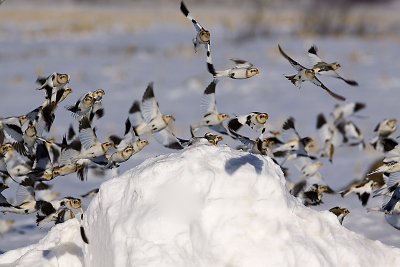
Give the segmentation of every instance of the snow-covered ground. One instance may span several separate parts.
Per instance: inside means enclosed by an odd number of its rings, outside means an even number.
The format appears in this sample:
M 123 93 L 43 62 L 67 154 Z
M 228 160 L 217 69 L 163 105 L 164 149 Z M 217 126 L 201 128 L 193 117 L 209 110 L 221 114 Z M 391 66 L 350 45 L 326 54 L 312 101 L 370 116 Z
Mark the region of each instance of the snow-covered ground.
M 45 238 L 35 245 L 9 252 L 0 257 L 1 262 L 13 266 L 88 266 L 303 266 L 396 266 L 400 264 L 400 249 L 387 246 L 378 241 L 372 241 L 341 226 L 335 215 L 327 211 L 318 212 L 306 207 L 289 193 L 285 185 L 286 181 L 280 169 L 270 158 L 237 151 L 225 146 L 199 145 L 180 152 L 153 157 L 122 175 L 102 184 L 99 192 L 88 207 L 84 224 L 89 242 L 88 246 L 80 240 L 79 223 L 74 219 L 53 228 Z
M 200 98 L 205 88 L 212 79 L 206 69 L 204 49 L 194 54 L 191 40 L 194 36 L 194 29 L 177 8 L 176 13 L 179 23 L 173 22 L 149 24 L 141 29 L 127 31 L 124 27 L 83 33 L 29 35 L 11 22 L 1 24 L 0 77 L 1 85 L 0 109 L 2 117 L 28 113 L 43 102 L 43 92 L 34 90 L 37 74 L 47 75 L 55 71 L 72 75 L 70 85 L 73 92 L 57 110 L 54 128 L 49 136 L 60 140 L 71 123 L 78 124 L 62 106 L 71 104 L 87 91 L 102 88 L 107 93 L 103 98 L 106 114 L 97 124 L 99 138 L 104 139 L 110 134 L 122 134 L 125 120 L 133 100 L 141 98 L 148 82 L 154 81 L 154 90 L 162 111 L 176 117 L 175 125 L 177 136 L 189 138 L 189 124 L 200 118 Z M 241 35 L 243 29 L 230 27 L 214 18 L 213 24 L 207 24 L 196 11 L 192 9 L 197 18 L 211 31 L 213 59 L 218 68 L 230 67 L 229 58 L 241 58 L 249 60 L 260 70 L 260 74 L 248 80 L 220 79 L 216 91 L 218 109 L 233 116 L 255 111 L 268 112 L 271 129 L 280 130 L 283 120 L 290 116 L 295 117 L 298 130 L 303 136 L 318 138 L 315 128 L 316 115 L 322 111 L 327 117 L 337 102 L 322 90 L 312 84 L 305 83 L 299 90 L 281 75 L 295 73 L 293 68 L 279 53 L 277 47 L 278 42 L 289 55 L 304 64 L 308 65 L 307 50 L 312 44 L 318 45 L 320 54 L 327 61 L 337 61 L 341 63 L 344 76 L 359 81 L 359 87 L 351 87 L 341 81 L 330 78 L 320 78 L 328 87 L 347 98 L 347 102 L 357 101 L 366 103 L 367 107 L 357 117 L 351 118 L 362 128 L 366 141 L 373 137 L 373 130 L 378 122 L 384 118 L 399 118 L 398 100 L 400 96 L 400 85 L 397 71 L 400 66 L 399 44 L 396 39 L 328 38 L 315 37 L 301 38 L 285 35 L 274 35 L 263 37 L 255 37 L 238 42 L 237 37 Z M 367 212 L 354 194 L 342 199 L 338 194 L 324 196 L 322 205 L 312 209 L 320 211 L 339 206 L 348 208 L 351 212 L 344 220 L 343 227 L 374 240 L 379 240 L 388 245 L 400 247 L 400 237 L 398 231 L 385 222 L 384 215 L 378 212 Z M 368 149 L 362 152 L 356 148 L 340 147 L 335 151 L 333 164 L 324 159 L 320 170 L 327 183 L 335 190 L 339 190 L 353 180 L 363 178 L 370 164 L 383 155 Z M 34 214 L 25 216 L 8 214 L 1 219 L 16 219 L 13 230 L 0 237 L 0 251 L 4 252 L 38 242 L 50 229 L 51 225 L 37 230 Z M 113 177 L 113 173 L 108 173 L 103 177 L 91 171 L 87 181 L 81 182 L 73 175 L 57 178 L 54 182 L 54 191 L 60 192 L 62 196 L 70 195 L 78 197 Z M 147 136 L 151 144 L 119 168 L 121 172 L 131 169 L 150 157 L 174 152 L 158 144 L 152 137 Z M 72 246 L 62 251 L 75 251 L 80 265 L 83 255 L 99 255 L 89 246 L 80 252 L 81 243 L 72 231 L 66 239 Z M 317 213 L 301 207 L 284 193 L 282 201 L 287 201 L 303 212 L 316 214 L 317 224 L 326 219 L 333 225 L 334 217 L 325 212 Z M 77 221 L 70 221 L 65 226 L 59 225 L 53 228 L 56 237 L 65 227 L 75 228 Z M 39 251 L 48 251 L 55 237 L 47 237 L 50 241 L 42 241 L 43 247 L 34 246 Z M 382 204 L 382 199 L 373 198 L 366 207 L 372 207 Z M 42 26 L 32 23 L 24 26 L 33 33 Z M 298 169 L 293 164 L 290 179 L 295 180 L 299 175 Z M 8 198 L 15 198 L 15 187 L 3 192 Z M 226 137 L 222 142 L 234 147 L 239 143 Z M 345 230 L 336 224 L 333 231 L 341 234 Z M 92 220 L 88 215 L 87 224 L 89 236 L 94 235 L 88 223 Z M 91 199 L 84 199 L 84 209 L 88 207 Z M 398 254 L 386 248 L 388 257 Z M 45 254 L 50 262 L 55 259 L 50 254 Z M 266 166 L 269 161 L 256 157 Z M 131 248 L 136 244 L 127 244 L 125 248 Z M 335 263 L 336 257 L 326 262 Z M 127 180 L 131 171 L 123 176 Z M 353 235 L 346 231 L 350 239 Z M 114 238 L 110 232 L 108 236 Z

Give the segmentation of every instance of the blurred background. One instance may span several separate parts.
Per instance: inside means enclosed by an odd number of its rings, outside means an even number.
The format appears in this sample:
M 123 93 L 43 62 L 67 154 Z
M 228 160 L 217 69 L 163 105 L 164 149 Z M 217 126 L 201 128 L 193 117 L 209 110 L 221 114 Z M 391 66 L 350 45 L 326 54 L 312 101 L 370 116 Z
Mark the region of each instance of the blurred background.
M 122 135 L 129 108 L 135 99 L 140 100 L 148 83 L 154 80 L 154 91 L 162 112 L 174 115 L 177 120 L 174 125 L 178 137 L 189 138 L 189 124 L 201 118 L 200 100 L 204 90 L 212 79 L 206 68 L 206 60 L 204 47 L 195 54 L 191 40 L 197 34 L 192 24 L 179 10 L 180 0 L 112 0 L 51 0 L 3 0 L 0 9 L 0 117 L 14 116 L 28 113 L 43 102 L 45 92 L 34 90 L 39 86 L 34 82 L 38 76 L 47 76 L 54 72 L 66 73 L 71 76 L 70 86 L 74 92 L 58 107 L 53 128 L 47 136 L 61 140 L 71 123 L 77 130 L 77 123 L 64 106 L 74 104 L 77 99 L 88 91 L 103 88 L 106 94 L 102 99 L 106 115 L 95 124 L 99 139 L 104 140 L 111 134 Z M 270 130 L 281 130 L 282 122 L 290 116 L 294 116 L 298 130 L 303 135 L 318 139 L 315 127 L 317 113 L 324 113 L 327 118 L 337 102 L 322 90 L 311 83 L 304 83 L 300 91 L 282 76 L 296 72 L 279 53 L 277 45 L 281 45 L 288 54 L 305 66 L 310 66 L 307 51 L 313 43 L 318 46 L 321 58 L 328 62 L 340 61 L 342 75 L 359 83 L 359 87 L 351 87 L 340 80 L 327 77 L 320 78 L 330 89 L 347 98 L 347 102 L 363 102 L 367 106 L 354 121 L 362 129 L 366 143 L 375 136 L 374 127 L 385 118 L 399 118 L 400 76 L 400 0 L 348 0 L 324 1 L 310 0 L 294 1 L 185 0 L 189 12 L 211 33 L 213 61 L 218 70 L 233 67 L 230 58 L 241 58 L 249 61 L 260 70 L 260 74 L 247 80 L 220 79 L 216 91 L 218 110 L 234 116 L 256 111 L 269 113 Z M 351 211 L 342 224 L 347 228 L 390 245 L 400 246 L 399 232 L 385 222 L 384 215 L 378 212 L 367 213 L 354 193 L 343 199 L 338 195 L 328 196 L 323 205 L 314 209 L 325 210 L 340 205 Z M 368 147 L 361 151 L 356 147 L 341 147 L 336 150 L 332 164 L 324 159 L 320 171 L 327 182 L 334 190 L 340 190 L 353 180 L 363 179 L 370 165 L 384 155 Z M 0 219 L 16 219 L 12 231 L 0 237 L 0 252 L 37 242 L 52 227 L 51 223 L 42 229 L 36 229 L 34 213 L 26 216 L 5 214 Z M 75 175 L 59 177 L 52 182 L 54 190 L 62 196 L 70 195 L 78 197 L 114 176 L 114 171 L 101 174 L 90 171 L 86 182 L 79 181 Z M 119 168 L 120 173 L 130 169 L 150 157 L 175 151 L 160 146 L 149 134 L 150 145 Z M 9 199 L 15 198 L 15 186 L 3 192 Z M 375 198 L 368 203 L 369 207 L 381 205 L 382 199 Z M 300 171 L 293 166 L 291 173 L 293 181 L 298 177 Z M 238 143 L 226 137 L 223 142 L 235 148 Z M 84 199 L 84 209 L 90 204 L 90 199 Z

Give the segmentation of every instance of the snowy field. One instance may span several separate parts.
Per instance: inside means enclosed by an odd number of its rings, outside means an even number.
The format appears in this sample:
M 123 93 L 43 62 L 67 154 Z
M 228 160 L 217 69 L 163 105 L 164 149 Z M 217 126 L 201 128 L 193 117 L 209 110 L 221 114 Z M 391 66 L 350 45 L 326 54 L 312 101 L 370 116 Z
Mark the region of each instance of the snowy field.
M 1 24 L 0 35 L 0 79 L 1 83 L 0 112 L 2 117 L 25 114 L 43 103 L 43 92 L 35 90 L 37 75 L 48 75 L 53 72 L 68 73 L 71 77 L 70 86 L 73 91 L 57 110 L 53 129 L 48 136 L 61 140 L 71 122 L 77 128 L 77 122 L 62 106 L 72 104 L 87 91 L 101 88 L 106 92 L 103 101 L 106 115 L 96 123 L 98 137 L 103 140 L 111 134 L 122 135 L 129 108 L 136 99 L 140 100 L 148 83 L 154 80 L 154 91 L 162 112 L 173 115 L 176 119 L 174 126 L 178 137 L 186 138 L 190 137 L 189 124 L 201 118 L 200 101 L 203 91 L 212 79 L 206 68 L 204 48 L 194 54 L 191 40 L 194 36 L 194 28 L 180 12 L 177 4 L 176 15 L 162 23 L 158 17 L 156 23 L 143 22 L 146 26 L 127 29 L 126 24 L 80 32 L 27 34 L 39 29 L 44 25 L 32 23 L 23 27 L 11 22 Z M 233 80 L 222 77 L 215 90 L 219 111 L 234 116 L 256 111 L 269 113 L 270 130 L 280 130 L 284 120 L 290 116 L 295 118 L 298 131 L 304 136 L 311 136 L 319 141 L 315 127 L 317 114 L 323 112 L 327 118 L 337 102 L 322 90 L 311 83 L 304 83 L 300 91 L 281 75 L 295 73 L 294 69 L 279 53 L 277 45 L 281 45 L 289 55 L 305 65 L 309 65 L 306 51 L 313 44 L 318 45 L 320 55 L 328 62 L 337 61 L 341 63 L 343 75 L 359 82 L 359 87 L 352 87 L 338 80 L 327 77 L 320 78 L 330 89 L 347 98 L 346 102 L 363 102 L 367 107 L 352 119 L 362 129 L 366 142 L 374 136 L 374 128 L 383 118 L 399 118 L 400 81 L 398 71 L 400 66 L 399 41 L 395 38 L 378 39 L 351 37 L 338 38 L 313 36 L 300 38 L 285 34 L 249 38 L 238 41 L 243 29 L 231 27 L 215 19 L 209 24 L 191 7 L 194 16 L 211 32 L 213 60 L 217 68 L 231 67 L 230 58 L 243 58 L 253 63 L 261 73 L 247 80 Z M 367 212 L 354 193 L 344 198 L 337 194 L 323 196 L 324 204 L 311 208 L 318 211 L 325 211 L 335 206 L 347 207 L 351 213 L 344 219 L 343 227 L 356 233 L 391 246 L 400 247 L 400 236 L 398 230 L 387 224 L 381 212 Z M 331 188 L 338 191 L 355 179 L 363 179 L 371 163 L 384 155 L 368 147 L 364 152 L 355 147 L 339 147 L 335 152 L 332 165 L 326 158 L 320 159 L 323 163 L 320 172 Z M 51 223 L 38 230 L 35 224 L 35 215 L 19 215 L 5 214 L 0 219 L 16 219 L 13 229 L 0 237 L 0 251 L 4 252 L 38 242 L 52 228 Z M 53 180 L 53 189 L 62 195 L 78 197 L 113 177 L 115 173 L 107 171 L 104 177 L 90 171 L 87 181 L 79 181 L 74 174 Z M 152 137 L 148 136 L 150 144 L 118 169 L 122 173 L 138 165 L 148 158 L 176 152 L 158 144 Z M 290 166 L 290 180 L 295 180 L 300 175 L 295 163 Z M 367 207 L 374 207 L 382 204 L 382 198 L 373 198 L 368 202 Z M 235 148 L 239 143 L 226 137 L 221 143 Z M 2 193 L 10 198 L 15 197 L 15 186 Z M 91 199 L 83 199 L 84 210 L 88 207 Z M 63 28 L 61 19 L 59 26 L 61 32 Z M 205 128 L 198 133 L 205 133 Z M 283 135 L 282 139 L 289 139 Z

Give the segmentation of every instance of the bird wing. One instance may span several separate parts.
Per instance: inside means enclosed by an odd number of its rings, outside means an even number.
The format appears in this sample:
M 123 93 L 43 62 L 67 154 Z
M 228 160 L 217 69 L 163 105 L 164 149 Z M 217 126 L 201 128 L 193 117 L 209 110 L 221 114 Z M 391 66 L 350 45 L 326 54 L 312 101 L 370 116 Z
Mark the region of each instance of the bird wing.
M 52 164 L 50 156 L 47 148 L 44 142 L 42 141 L 37 141 L 36 151 L 35 160 L 33 165 L 33 169 L 39 171 L 46 171 L 44 170 L 52 169 Z
M 218 113 L 216 104 L 215 91 L 216 85 L 218 81 L 217 79 L 214 79 L 207 87 L 205 90 L 203 95 L 201 99 L 201 104 L 202 114 L 204 115 L 212 113 Z
M 325 90 L 333 97 L 338 100 L 343 101 L 347 100 L 344 97 L 337 94 L 333 92 L 329 89 L 316 77 L 315 77 L 310 81 L 313 83 L 318 86 L 319 86 Z
M 25 202 L 34 202 L 35 200 L 35 195 L 34 188 L 31 186 L 29 186 L 19 185 L 16 191 L 16 201 L 17 205 L 19 205 Z
M 96 137 L 95 133 L 91 127 L 89 120 L 87 117 L 84 117 L 80 120 L 79 125 L 79 138 L 81 143 L 85 149 L 89 149 L 92 146 L 98 143 L 97 137 Z
M 321 58 L 318 56 L 317 51 L 318 53 L 318 49 L 315 44 L 314 46 L 313 44 L 313 47 L 312 45 L 308 51 L 308 54 L 311 61 L 313 65 L 314 65 L 320 62 L 323 62 Z
M 228 131 L 225 126 L 221 123 L 218 124 L 210 126 L 208 126 L 210 129 L 214 131 L 225 135 L 229 135 Z
M 144 119 L 147 123 L 151 121 L 154 118 L 160 115 L 161 115 L 158 104 L 155 98 L 153 88 L 153 82 L 150 82 L 147 87 L 143 96 L 142 101 L 142 114 Z
M 155 140 L 164 146 L 173 149 L 183 149 L 183 148 L 176 136 L 169 130 L 170 129 L 165 128 L 163 130 L 155 132 L 152 133 Z
M 232 60 L 235 64 L 236 66 L 234 67 L 239 68 L 249 68 L 253 66 L 253 64 L 245 60 L 240 59 L 236 58 L 232 58 L 229 60 Z
M 339 74 L 336 70 L 329 70 L 327 71 L 322 71 L 316 72 L 319 74 L 325 76 L 327 76 L 340 79 L 347 83 L 348 84 L 353 86 L 357 86 L 358 84 L 358 82 L 354 80 L 346 79 Z
M 191 20 L 197 32 L 200 32 L 200 30 L 204 30 L 204 29 L 201 24 L 197 21 L 191 16 L 189 11 L 183 1 L 181 1 L 180 9 L 183 14 L 190 20 Z
M 294 60 L 285 53 L 282 49 L 280 45 L 278 45 L 279 50 L 283 57 L 284 56 L 297 71 L 302 71 L 300 70 L 306 69 L 306 68 Z

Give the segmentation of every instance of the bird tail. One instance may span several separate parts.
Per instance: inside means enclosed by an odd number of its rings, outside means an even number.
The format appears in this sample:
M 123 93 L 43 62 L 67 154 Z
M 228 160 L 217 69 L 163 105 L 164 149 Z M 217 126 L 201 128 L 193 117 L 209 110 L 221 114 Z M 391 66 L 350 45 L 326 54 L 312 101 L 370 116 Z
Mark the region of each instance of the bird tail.
M 292 75 L 284 75 L 284 77 L 285 77 L 296 86 L 300 87 L 299 86 L 298 81 L 295 77 L 296 77 L 296 74 Z

